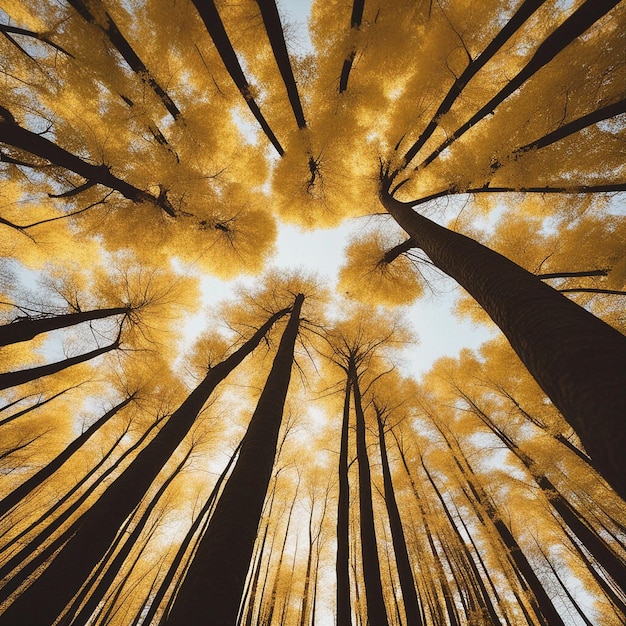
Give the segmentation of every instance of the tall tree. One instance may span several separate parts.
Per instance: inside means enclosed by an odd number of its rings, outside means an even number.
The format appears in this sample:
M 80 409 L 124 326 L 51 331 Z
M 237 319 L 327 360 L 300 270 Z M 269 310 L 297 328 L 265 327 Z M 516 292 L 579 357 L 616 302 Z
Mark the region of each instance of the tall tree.
M 297 294 L 288 322 L 283 333 L 273 364 L 242 443 L 238 459 L 220 497 L 211 521 L 194 557 L 166 623 L 171 624 L 204 621 L 215 626 L 236 623 L 239 607 L 255 541 L 262 510 L 273 467 L 284 405 L 290 380 L 295 344 L 297 338 L 304 295 Z

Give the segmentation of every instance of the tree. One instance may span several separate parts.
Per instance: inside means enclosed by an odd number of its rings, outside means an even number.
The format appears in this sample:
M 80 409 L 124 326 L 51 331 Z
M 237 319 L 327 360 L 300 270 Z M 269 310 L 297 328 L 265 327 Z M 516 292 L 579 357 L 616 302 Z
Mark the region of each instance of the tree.
M 292 5 L 268 0 L 124 2 L 110 0 L 6 2 L 0 13 L 0 320 L 0 624 L 86 623 L 113 626 L 211 621 L 234 624 L 470 624 L 622 623 L 625 609 L 626 522 L 622 372 L 626 369 L 623 150 L 626 4 L 617 0 L 314 1 Z M 479 333 L 466 337 L 473 351 L 450 348 L 438 320 L 453 313 L 497 335 L 477 348 Z M 317 246 L 308 256 L 320 279 L 282 265 L 284 243 L 299 247 L 303 230 Z M 340 240 L 339 276 L 325 273 L 326 242 Z M 419 348 L 411 323 L 426 341 Z

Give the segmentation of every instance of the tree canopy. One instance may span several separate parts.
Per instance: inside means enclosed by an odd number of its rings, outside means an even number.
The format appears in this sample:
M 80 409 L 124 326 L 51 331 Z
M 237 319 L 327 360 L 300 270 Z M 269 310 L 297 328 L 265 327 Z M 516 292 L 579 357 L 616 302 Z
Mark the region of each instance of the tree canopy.
M 622 624 L 626 618 L 626 392 L 626 298 L 624 126 L 626 111 L 626 6 L 618 0 L 373 0 L 292 2 L 268 0 L 54 0 L 1 0 L 0 5 L 0 422 L 0 625 L 226 626 L 263 624 L 409 626 Z M 429 363 L 419 338 L 446 342 L 442 326 L 421 316 L 427 305 L 492 338 Z M 306 265 L 276 263 L 293 229 L 318 235 L 322 244 Z M 341 262 L 326 275 L 328 247 L 341 232 Z M 293 6 L 309 6 L 307 25 L 292 21 Z

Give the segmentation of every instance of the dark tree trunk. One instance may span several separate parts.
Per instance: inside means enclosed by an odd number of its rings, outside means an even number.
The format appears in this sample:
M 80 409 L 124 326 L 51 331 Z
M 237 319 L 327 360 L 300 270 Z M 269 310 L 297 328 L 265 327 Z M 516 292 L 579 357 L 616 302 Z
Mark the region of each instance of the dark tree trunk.
M 337 528 L 336 591 L 337 623 L 351 626 L 352 622 L 350 594 L 349 561 L 349 501 L 348 454 L 349 432 L 350 398 L 352 387 L 352 381 L 349 375 L 347 376 L 343 410 L 339 464 L 338 474 L 339 478 L 339 486 L 337 518 L 336 530 Z
M 340 77 L 338 90 L 340 94 L 347 90 L 348 81 L 356 53 L 356 48 L 352 48 L 344 60 Z M 365 0 L 353 0 L 353 3 L 351 17 L 351 28 L 356 30 L 360 28 L 363 16 Z
M 71 516 L 106 480 L 111 474 L 141 446 L 154 429 L 160 424 L 161 419 L 152 424 L 135 443 L 127 450 L 74 502 L 16 554 L 0 567 L 0 579 L 4 578 L 24 562 L 57 530 L 68 520 Z M 64 545 L 80 526 L 80 519 L 74 523 L 48 546 L 41 551 L 16 574 L 0 591 L 0 602 L 2 602 L 25 581 L 58 550 Z M 48 511 L 57 510 L 56 505 Z M 89 574 L 89 570 L 84 575 L 85 579 Z M 103 554 L 108 550 L 108 546 L 103 550 Z M 69 492 L 75 492 L 76 487 Z
M 0 421 L 0 426 L 7 424 L 24 415 L 43 406 L 69 391 L 78 387 L 84 383 L 79 383 L 79 384 L 68 387 L 43 400 L 39 401 L 32 405 Z M 15 402 L 2 408 L 2 410 L 8 408 L 14 404 L 33 395 L 38 395 L 36 394 L 30 394 L 30 395 L 19 399 Z
M 113 175 L 105 165 L 94 165 L 87 162 L 47 139 L 43 136 L 25 129 L 15 122 L 13 115 L 6 109 L 0 106 L 0 142 L 28 152 L 48 161 L 54 165 L 64 168 L 77 174 L 93 184 L 99 184 L 119 192 L 121 195 L 135 203 L 148 202 L 158 207 L 173 217 L 176 213 L 165 195 L 156 197 Z
M 542 279 L 542 280 L 559 278 L 582 277 L 607 276 L 610 270 L 607 268 L 599 269 L 583 271 L 566 272 L 562 272 L 544 273 L 536 274 L 537 277 Z
M 354 362 L 350 362 L 350 372 L 353 382 L 353 395 L 355 404 L 356 422 L 356 443 L 359 479 L 359 504 L 362 562 L 368 621 L 379 626 L 388 626 L 388 618 L 384 602 L 373 510 L 371 477 L 366 440 L 366 429 L 359 385 Z
M 88 361 L 120 347 L 120 337 L 108 345 L 77 356 L 68 358 L 61 361 L 45 365 L 18 371 L 4 373 L 0 374 L 0 390 L 16 386 L 57 373 L 75 365 Z
M 0 516 L 6 514 L 11 508 L 17 504 L 31 492 L 38 487 L 58 469 L 96 432 L 103 426 L 114 416 L 134 399 L 134 394 L 133 393 L 115 406 L 102 416 L 69 445 L 57 456 L 51 461 L 0 501 Z
M 117 50 L 128 65 L 138 76 L 150 86 L 175 121 L 181 116 L 180 111 L 171 98 L 159 84 L 122 34 L 112 18 L 100 3 L 91 2 L 97 12 L 103 15 L 106 20 L 106 25 L 102 23 L 102 19 L 98 20 L 88 7 L 90 3 L 83 0 L 68 0 L 69 4 L 88 22 L 97 26 L 105 34 L 112 45 Z
M 626 497 L 626 421 L 626 396 L 620 373 L 626 370 L 626 337 L 555 291 L 536 277 L 504 257 L 471 239 L 440 226 L 415 212 L 408 206 L 382 193 L 383 204 L 394 218 L 419 245 L 437 267 L 453 278 L 471 294 L 501 329 L 528 370 L 574 429 L 605 478 L 622 497 Z
M 306 128 L 306 122 L 298 90 L 285 41 L 279 13 L 276 4 L 274 0 L 256 0 L 259 7 L 264 24 L 272 49 L 277 64 L 284 84 L 286 88 L 290 104 L 299 129 Z
M 413 569 L 410 561 L 400 513 L 398 508 L 389 465 L 383 423 L 378 408 L 374 405 L 377 417 L 379 441 L 381 456 L 385 500 L 392 537 L 396 563 L 405 611 L 407 626 L 422 626 L 419 603 L 415 587 L 415 581 L 413 575 Z
M 256 538 L 259 522 L 273 467 L 284 405 L 290 380 L 295 344 L 299 327 L 299 316 L 304 298 L 301 294 L 296 297 L 291 315 L 280 342 L 273 365 L 243 440 L 238 460 L 219 500 L 206 533 L 202 539 L 184 580 L 166 623 L 174 625 L 202 623 L 206 625 L 224 626 L 236 624 L 242 594 Z
M 425 159 L 421 162 L 418 168 L 424 168 L 437 158 L 443 151 L 477 123 L 488 115 L 492 114 L 494 109 L 518 89 L 539 70 L 546 65 L 558 54 L 605 15 L 617 4 L 620 0 L 587 0 L 579 7 L 542 42 L 528 63 L 492 98 L 476 113 L 466 122 L 453 132 Z
M 454 82 L 437 110 L 418 139 L 404 155 L 404 161 L 407 165 L 417 154 L 431 136 L 438 126 L 438 120 L 449 111 L 453 104 L 464 88 L 480 69 L 484 67 L 502 47 L 541 5 L 544 4 L 545 0 L 525 0 L 520 6 L 516 12 L 480 55 L 471 61 L 460 76 Z
M 143 618 L 143 623 L 150 625 L 156 614 L 156 613 L 172 582 L 194 537 L 196 532 L 213 507 L 220 489 L 231 467 L 238 455 L 241 444 L 240 443 L 231 456 L 226 466 L 218 478 L 207 500 L 189 529 L 180 545 L 172 562 L 169 567 L 167 572 L 157 591 L 151 599 L 150 607 Z
M 8 324 L 0 326 L 0 347 L 29 340 L 42 333 L 62 328 L 66 328 L 87 321 L 128 314 L 132 310 L 128 307 L 113 307 L 115 308 L 100 309 L 89 311 L 83 311 L 61 315 L 34 319 L 29 318 L 17 320 Z
M 536 465 L 530 457 L 519 448 L 515 442 L 498 427 L 493 422 L 474 402 L 469 396 L 457 388 L 457 390 L 470 405 L 474 414 L 496 435 L 521 462 L 545 494 L 550 503 L 580 542 L 584 545 L 597 563 L 602 566 L 609 575 L 626 595 L 626 588 L 621 581 L 626 581 L 626 565 L 609 547 L 593 528 L 562 494 L 549 478 L 538 471 Z
M 254 350 L 274 323 L 288 313 L 290 309 L 283 309 L 274 315 L 243 345 L 234 353 L 211 369 L 205 378 L 173 414 L 152 441 L 141 451 L 130 465 L 107 489 L 93 505 L 77 521 L 76 532 L 46 569 L 8 608 L 0 617 L 0 624 L 8 626 L 24 626 L 53 623 L 105 553 L 123 522 L 139 503 L 155 478 L 191 428 L 198 414 L 217 385 Z
M 151 515 L 159 501 L 175 478 L 179 475 L 192 452 L 191 447 L 184 457 L 166 479 L 152 498 L 136 523 L 122 546 L 106 569 L 94 590 L 89 593 L 88 599 L 82 607 L 76 601 L 58 624 L 58 626 L 68 626 L 72 624 L 76 626 L 89 623 L 90 617 L 106 594 L 137 542 Z M 79 612 L 75 615 L 79 608 Z
M 280 156 L 284 155 L 284 150 L 259 108 L 259 107 L 252 95 L 252 90 L 244 74 L 238 59 L 230 41 L 213 0 L 192 0 L 192 1 L 204 23 L 210 36 L 225 67 L 261 128 Z

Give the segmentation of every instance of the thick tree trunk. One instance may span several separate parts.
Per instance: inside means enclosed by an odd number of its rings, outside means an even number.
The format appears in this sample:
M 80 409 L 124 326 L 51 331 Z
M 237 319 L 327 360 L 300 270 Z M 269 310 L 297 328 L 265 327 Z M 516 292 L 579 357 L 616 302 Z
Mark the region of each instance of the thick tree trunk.
M 408 206 L 382 192 L 381 197 L 384 206 L 399 224 L 419 245 L 437 267 L 453 278 L 471 294 L 499 327 L 531 374 L 574 429 L 604 477 L 622 497 L 626 498 L 626 421 L 626 392 L 621 375 L 626 369 L 626 337 L 543 283 L 536 277 L 501 255 L 471 239 L 440 226 L 415 212 Z
M 75 365 L 85 362 L 107 353 L 120 347 L 120 337 L 108 345 L 77 356 L 68 358 L 58 362 L 32 368 L 10 372 L 0 374 L 0 390 L 16 386 L 57 373 Z
M 359 479 L 359 503 L 362 562 L 368 621 L 379 626 L 389 626 L 388 618 L 384 601 L 373 511 L 371 475 L 367 450 L 365 420 L 355 365 L 351 361 L 350 370 L 353 381 L 353 395 L 355 404 L 356 422 L 356 444 Z
M 35 319 L 28 318 L 24 319 L 19 319 L 9 324 L 0 326 L 0 347 L 29 340 L 42 333 L 62 328 L 66 328 L 87 321 L 102 319 L 113 316 L 128 314 L 132 310 L 128 307 L 116 307 L 112 308 L 83 311 Z
M 285 329 L 271 370 L 243 440 L 238 460 L 220 498 L 206 533 L 199 545 L 166 623 L 174 625 L 202 623 L 206 625 L 223 626 L 236 624 L 242 594 L 256 538 L 259 522 L 273 467 L 284 405 L 290 380 L 295 344 L 299 327 L 299 316 L 304 298 L 301 294 L 296 297 L 290 319 Z
M 205 378 L 173 414 L 152 441 L 141 451 L 130 465 L 108 488 L 92 506 L 78 520 L 75 533 L 46 569 L 6 610 L 0 617 L 0 626 L 24 626 L 53 623 L 105 553 L 123 522 L 139 503 L 163 466 L 191 428 L 198 414 L 217 385 L 254 350 L 274 323 L 288 313 L 290 309 L 283 309 L 274 315 L 242 346 L 234 353 L 211 369 Z
M 392 537 L 396 563 L 405 611 L 407 626 L 422 626 L 422 621 L 420 615 L 420 610 L 411 563 L 409 557 L 402 522 L 395 495 L 388 458 L 383 423 L 378 408 L 374 405 L 377 417 L 379 441 L 381 456 L 385 500 Z
M 352 622 L 350 594 L 349 561 L 349 502 L 350 496 L 349 489 L 348 466 L 349 423 L 350 409 L 350 396 L 352 388 L 352 380 L 348 374 L 346 384 L 343 411 L 338 473 L 339 487 L 336 531 L 337 529 L 336 586 L 337 623 L 351 626 Z

